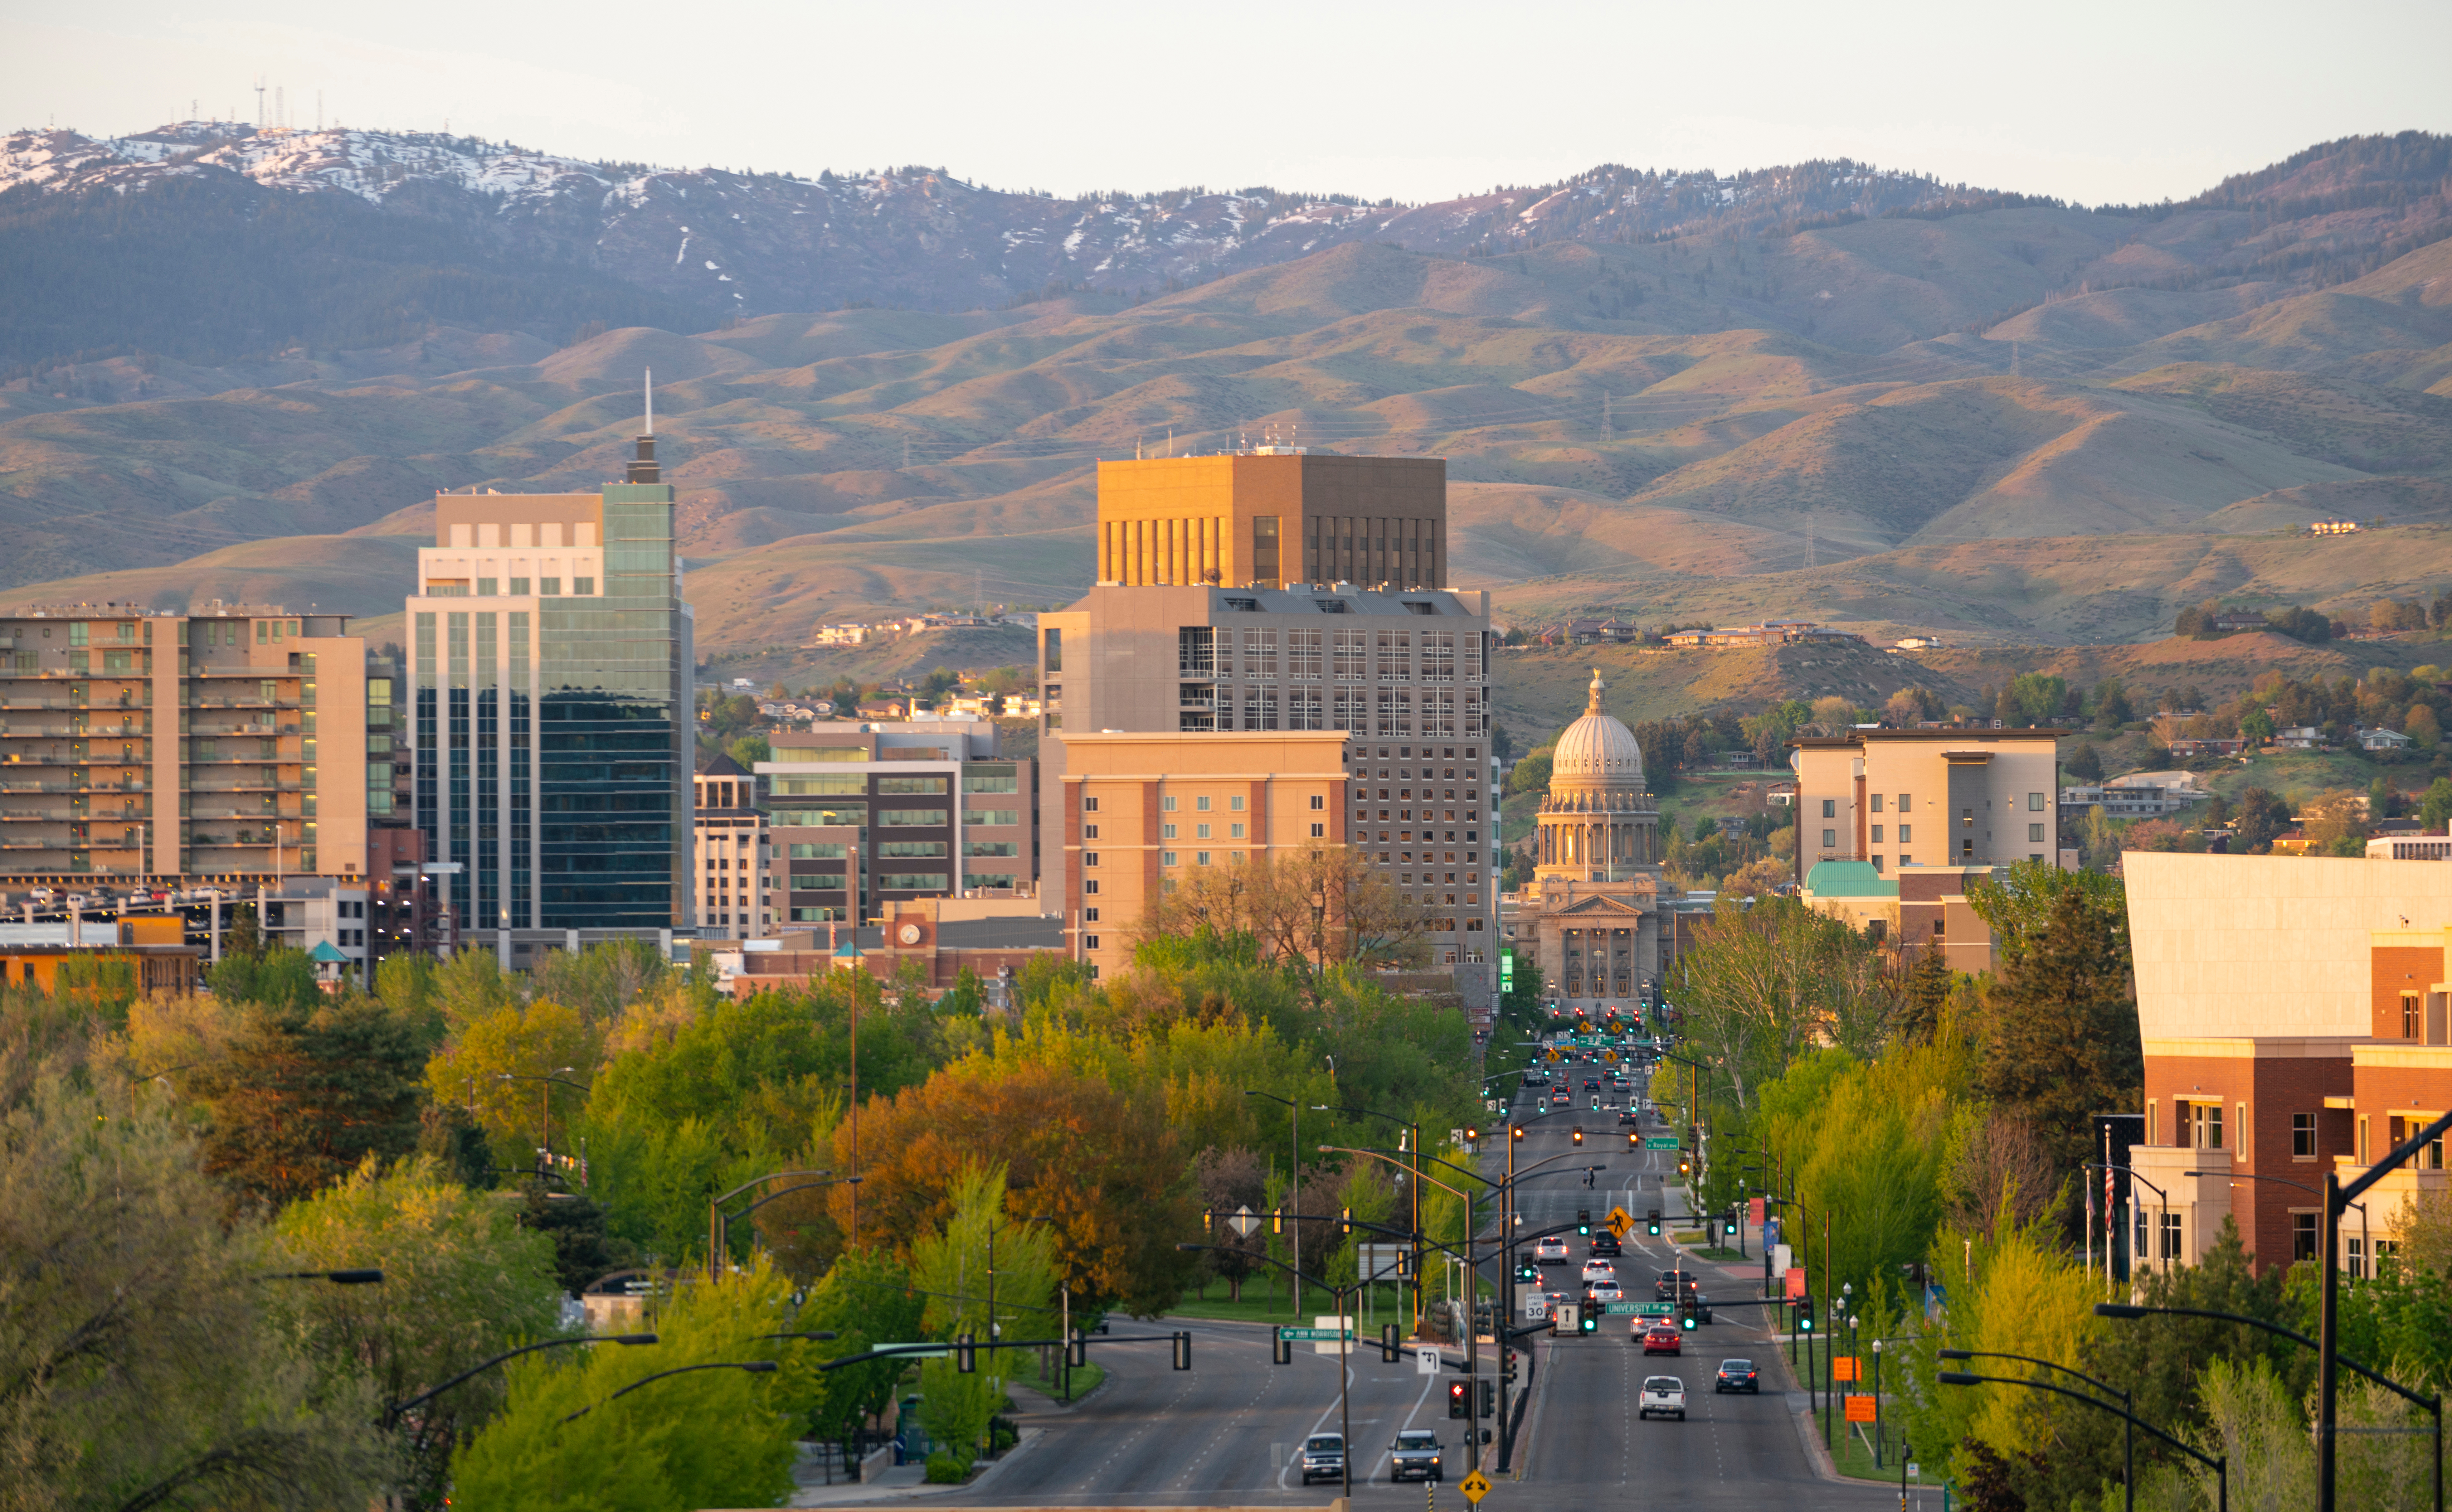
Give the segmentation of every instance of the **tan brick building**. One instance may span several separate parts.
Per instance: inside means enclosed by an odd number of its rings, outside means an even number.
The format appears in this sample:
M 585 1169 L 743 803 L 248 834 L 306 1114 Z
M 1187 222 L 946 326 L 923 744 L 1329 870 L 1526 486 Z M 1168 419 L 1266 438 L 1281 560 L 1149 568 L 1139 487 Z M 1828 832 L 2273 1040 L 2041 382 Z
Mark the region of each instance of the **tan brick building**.
M 2055 733 L 2038 730 L 1928 729 L 1903 730 L 1864 728 L 1841 736 L 1800 738 L 1791 760 L 1797 775 L 1797 880 L 1802 883 L 1818 861 L 1863 861 L 1888 876 L 1914 867 L 1986 868 L 2057 857 L 2059 815 Z
M 1056 787 L 1066 869 L 1063 920 L 1072 952 L 1102 976 L 1122 969 L 1131 959 L 1135 928 L 1151 902 L 1174 885 L 1207 869 L 1242 865 L 1272 853 L 1345 844 L 1347 736 L 1340 731 L 1185 734 L 1075 733 L 1067 739 L 1068 764 Z

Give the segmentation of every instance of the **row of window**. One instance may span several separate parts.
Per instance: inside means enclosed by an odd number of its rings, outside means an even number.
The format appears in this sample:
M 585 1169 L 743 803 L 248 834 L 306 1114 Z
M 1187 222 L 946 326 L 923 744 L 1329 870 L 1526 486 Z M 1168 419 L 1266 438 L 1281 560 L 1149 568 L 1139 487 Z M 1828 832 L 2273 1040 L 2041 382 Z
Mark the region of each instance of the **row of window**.
M 470 579 L 435 579 L 426 581 L 424 593 L 428 597 L 467 597 L 471 594 Z M 563 579 L 556 576 L 534 579 L 537 597 L 564 597 L 562 587 Z M 474 596 L 489 598 L 504 596 L 500 591 L 503 580 L 495 578 L 474 579 Z M 596 592 L 596 579 L 592 577 L 572 577 L 569 597 L 593 597 Z M 528 597 L 531 579 L 515 577 L 508 579 L 508 597 Z
M 2026 795 L 2026 808 L 2030 812 L 2045 812 L 2048 806 L 2047 793 L 2031 790 Z M 1820 800 L 1820 817 L 1834 818 L 1838 816 L 1839 798 L 1827 797 Z M 1912 798 L 1910 793 L 1897 793 L 1891 812 L 1903 814 L 1912 811 Z M 1876 814 L 1885 812 L 1885 801 L 1888 795 L 1876 792 L 1868 794 L 1868 812 Z M 1973 809 L 1962 809 L 1962 823 L 1971 827 L 1973 823 Z

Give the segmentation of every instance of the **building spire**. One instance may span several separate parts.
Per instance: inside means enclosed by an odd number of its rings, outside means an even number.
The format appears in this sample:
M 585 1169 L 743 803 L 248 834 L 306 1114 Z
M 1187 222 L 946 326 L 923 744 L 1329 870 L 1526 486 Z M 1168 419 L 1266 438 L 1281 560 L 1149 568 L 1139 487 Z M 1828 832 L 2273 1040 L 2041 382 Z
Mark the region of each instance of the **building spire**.
M 636 439 L 636 456 L 628 465 L 625 481 L 634 484 L 655 484 L 662 481 L 654 448 L 652 400 L 652 370 L 646 368 L 643 373 L 643 394 L 644 402 L 643 431 Z
M 1594 666 L 1589 691 L 1587 716 L 1595 716 L 1601 713 L 1601 697 L 1604 686 L 1600 669 Z

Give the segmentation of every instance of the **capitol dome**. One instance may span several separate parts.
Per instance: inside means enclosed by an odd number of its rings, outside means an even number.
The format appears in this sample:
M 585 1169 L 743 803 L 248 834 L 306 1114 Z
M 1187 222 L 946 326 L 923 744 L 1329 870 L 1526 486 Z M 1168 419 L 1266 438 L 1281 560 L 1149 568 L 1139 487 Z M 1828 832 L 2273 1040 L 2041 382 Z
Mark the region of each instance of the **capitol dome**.
M 1642 756 L 1636 737 L 1623 722 L 1600 710 L 1603 682 L 1596 668 L 1590 685 L 1587 712 L 1558 737 L 1552 752 L 1552 785 L 1643 787 L 1644 781 Z

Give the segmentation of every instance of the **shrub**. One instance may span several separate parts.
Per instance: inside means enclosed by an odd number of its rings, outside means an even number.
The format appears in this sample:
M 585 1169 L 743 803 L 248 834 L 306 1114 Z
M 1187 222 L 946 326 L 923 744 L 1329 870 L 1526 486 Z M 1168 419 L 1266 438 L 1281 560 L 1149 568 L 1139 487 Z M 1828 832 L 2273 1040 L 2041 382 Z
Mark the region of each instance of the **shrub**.
M 947 1484 L 959 1483 L 967 1479 L 969 1472 L 969 1461 L 947 1450 L 939 1450 L 929 1457 L 925 1468 L 925 1482 L 932 1484 Z

